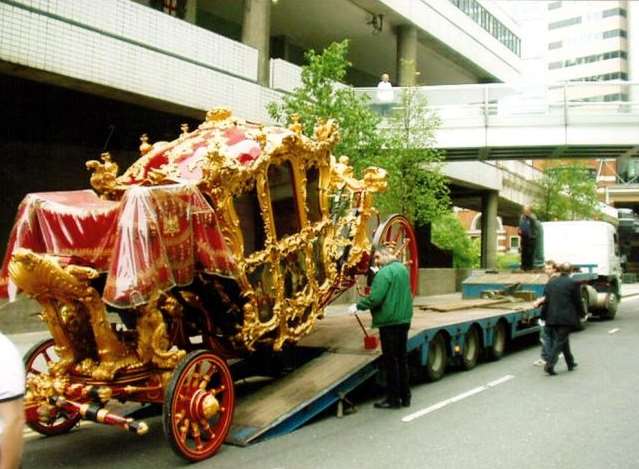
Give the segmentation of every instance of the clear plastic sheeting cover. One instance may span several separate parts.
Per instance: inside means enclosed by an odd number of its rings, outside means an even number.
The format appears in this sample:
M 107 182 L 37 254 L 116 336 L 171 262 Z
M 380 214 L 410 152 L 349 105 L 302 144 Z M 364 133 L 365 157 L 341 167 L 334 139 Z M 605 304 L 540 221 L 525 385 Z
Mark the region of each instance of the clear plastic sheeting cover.
M 21 246 L 37 252 L 60 256 L 63 263 L 87 265 L 107 273 L 103 298 L 106 303 L 119 308 L 130 308 L 145 303 L 156 289 L 164 290 L 190 284 L 197 270 L 232 276 L 233 262 L 218 225 L 215 213 L 204 197 L 195 186 L 186 184 L 130 187 L 119 203 L 100 199 L 91 191 L 78 191 L 28 195 L 21 205 L 3 265 L 0 294 L 7 294 L 7 265 L 13 251 Z

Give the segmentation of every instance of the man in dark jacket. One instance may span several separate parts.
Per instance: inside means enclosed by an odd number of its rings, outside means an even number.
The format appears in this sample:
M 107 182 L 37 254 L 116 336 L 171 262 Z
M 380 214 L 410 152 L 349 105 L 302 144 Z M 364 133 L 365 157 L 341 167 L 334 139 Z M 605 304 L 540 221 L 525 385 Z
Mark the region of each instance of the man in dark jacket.
M 537 240 L 539 228 L 539 224 L 530 206 L 524 206 L 522 214 L 519 221 L 518 232 L 521 241 L 520 245 L 521 253 L 521 269 L 525 271 L 533 270 Z
M 571 266 L 567 263 L 562 263 L 559 268 L 561 275 L 553 278 L 547 283 L 544 292 L 545 301 L 542 306 L 541 318 L 545 321 L 549 343 L 547 362 L 544 369 L 549 375 L 555 375 L 554 367 L 557 362 L 559 353 L 563 352 L 568 369 L 572 371 L 577 365 L 570 350 L 569 333 L 579 325 L 579 318 L 583 311 L 579 284 L 569 277 Z
M 357 310 L 370 310 L 373 316 L 373 327 L 379 328 L 382 348 L 382 359 L 387 378 L 387 395 L 386 399 L 374 405 L 378 408 L 400 408 L 400 404 L 406 407 L 410 406 L 411 395 L 409 387 L 409 377 L 407 357 L 407 338 L 413 311 L 413 303 L 408 270 L 404 264 L 398 261 L 394 255 L 388 248 L 381 246 L 376 249 L 374 256 L 375 264 L 380 268 L 374 277 L 369 295 L 363 298 L 355 305 Z

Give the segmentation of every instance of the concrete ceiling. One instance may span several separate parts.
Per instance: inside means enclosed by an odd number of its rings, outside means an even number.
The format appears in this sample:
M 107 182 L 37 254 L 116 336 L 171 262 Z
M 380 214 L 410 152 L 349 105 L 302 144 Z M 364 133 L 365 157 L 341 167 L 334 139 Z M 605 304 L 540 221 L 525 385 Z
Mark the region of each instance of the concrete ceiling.
M 348 38 L 351 42 L 350 59 L 353 63 L 353 67 L 376 77 L 387 70 L 391 75 L 391 82 L 396 78 L 396 43 L 395 26 L 409 22 L 376 0 L 279 0 L 272 5 L 271 36 L 285 35 L 289 37 L 295 45 L 308 49 L 321 50 L 332 42 Z M 421 85 L 475 83 L 486 78 L 486 73 L 422 31 L 419 38 L 418 63 Z M 197 7 L 241 26 L 243 13 L 243 2 L 236 0 L 199 0 Z M 369 23 L 372 14 L 384 14 L 383 27 L 382 32 L 375 32 Z

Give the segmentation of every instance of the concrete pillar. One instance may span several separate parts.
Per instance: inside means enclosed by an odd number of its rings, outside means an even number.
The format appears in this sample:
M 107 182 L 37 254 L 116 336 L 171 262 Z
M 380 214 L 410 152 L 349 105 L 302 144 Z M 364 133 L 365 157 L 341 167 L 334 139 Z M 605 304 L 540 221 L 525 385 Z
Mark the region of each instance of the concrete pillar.
M 481 236 L 481 267 L 485 269 L 496 269 L 497 242 L 497 235 L 498 225 L 497 221 L 498 191 L 486 191 L 482 196 Z
M 192 24 L 197 25 L 197 14 L 198 0 L 190 0 L 186 2 L 185 16 L 184 20 Z
M 400 25 L 397 29 L 397 73 L 398 75 L 397 82 L 399 86 L 414 86 L 416 82 L 417 52 L 417 47 L 418 43 L 417 36 L 417 28 L 413 25 Z
M 242 43 L 258 49 L 258 82 L 263 86 L 269 86 L 270 64 L 270 55 L 269 51 L 270 41 L 270 36 L 271 0 L 244 0 L 244 9 L 242 31 Z

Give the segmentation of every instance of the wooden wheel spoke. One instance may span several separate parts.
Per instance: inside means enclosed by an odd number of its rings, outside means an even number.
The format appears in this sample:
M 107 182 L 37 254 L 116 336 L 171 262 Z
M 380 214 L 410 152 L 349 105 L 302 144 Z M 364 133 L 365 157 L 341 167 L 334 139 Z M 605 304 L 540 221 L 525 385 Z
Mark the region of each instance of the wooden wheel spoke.
M 46 348 L 42 353 L 44 356 L 45 357 L 45 361 L 48 363 L 53 361 L 48 353 L 48 351 Z

